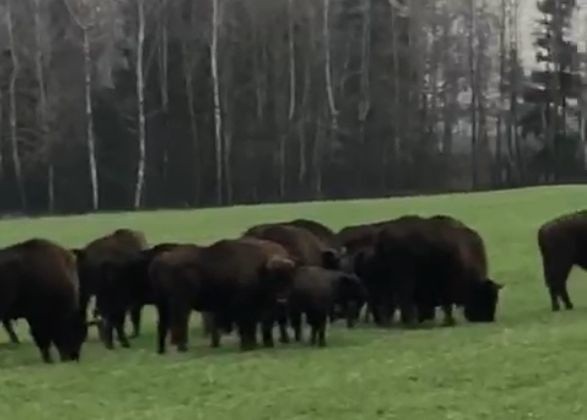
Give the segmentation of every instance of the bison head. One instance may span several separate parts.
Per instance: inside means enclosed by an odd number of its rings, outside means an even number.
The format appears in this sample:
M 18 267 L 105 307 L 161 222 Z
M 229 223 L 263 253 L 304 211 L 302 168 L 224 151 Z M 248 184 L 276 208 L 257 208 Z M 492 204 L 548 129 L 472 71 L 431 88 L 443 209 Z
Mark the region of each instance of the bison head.
M 497 283 L 490 279 L 486 279 L 473 285 L 471 289 L 465 304 L 464 314 L 467 320 L 471 322 L 494 322 L 496 310 L 499 298 L 499 292 L 503 285 Z
M 262 271 L 261 275 L 265 282 L 265 292 L 280 305 L 285 305 L 286 303 L 293 280 L 293 274 L 297 265 L 292 259 L 275 255 L 268 259 Z

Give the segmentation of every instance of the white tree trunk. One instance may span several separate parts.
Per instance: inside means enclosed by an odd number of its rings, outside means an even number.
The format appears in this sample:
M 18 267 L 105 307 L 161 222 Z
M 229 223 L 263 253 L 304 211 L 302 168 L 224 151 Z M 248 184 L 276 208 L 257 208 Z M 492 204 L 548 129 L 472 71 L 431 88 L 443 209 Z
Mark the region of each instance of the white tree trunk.
M 47 181 L 48 212 L 54 212 L 54 180 L 53 167 L 52 142 L 49 137 L 47 115 L 47 103 L 46 88 L 44 66 L 44 59 L 42 38 L 41 23 L 42 22 L 41 15 L 40 0 L 34 0 L 34 14 L 35 36 L 36 48 L 35 59 L 39 101 L 38 108 L 38 118 L 42 140 L 46 145 Z
M 371 0 L 364 0 L 363 11 L 362 46 L 361 57 L 361 99 L 359 105 L 358 115 L 360 126 L 359 142 L 364 143 L 365 141 L 365 130 L 366 120 L 371 107 L 370 86 L 370 54 L 371 32 Z
M 22 173 L 19 149 L 17 127 L 17 111 L 16 88 L 16 84 L 20 68 L 15 43 L 11 8 L 13 0 L 7 0 L 7 8 L 5 13 L 7 30 L 9 39 L 9 45 L 12 61 L 12 68 L 9 85 L 10 119 L 10 132 L 12 152 L 12 157 L 15 175 L 21 208 L 26 210 L 26 197 Z
M 160 91 L 163 111 L 167 115 L 169 102 L 168 83 L 168 31 L 167 24 L 168 26 L 167 11 L 167 0 L 161 0 L 161 8 L 162 12 L 160 26 L 161 24 L 161 36 L 159 48 L 160 85 Z
M 191 60 L 189 55 L 190 53 L 187 46 L 187 43 L 183 42 L 182 47 L 184 78 L 186 93 L 187 104 L 190 122 L 190 131 L 193 145 L 194 155 L 195 174 L 196 174 L 194 197 L 195 202 L 198 203 L 200 199 L 200 173 L 200 152 L 198 134 L 198 127 L 196 119 L 193 79 Z
M 138 31 L 137 38 L 136 75 L 136 85 L 138 108 L 138 137 L 139 152 L 137 172 L 137 177 L 134 200 L 134 208 L 137 209 L 142 205 L 145 180 L 146 152 L 146 135 L 145 124 L 144 101 L 143 61 L 143 57 L 145 30 L 144 0 L 137 0 Z
M 90 30 L 92 23 L 84 22 L 77 15 L 71 5 L 69 0 L 64 0 L 65 5 L 71 17 L 78 27 L 82 30 L 83 40 L 84 72 L 86 131 L 86 136 L 92 197 L 92 209 L 96 212 L 99 208 L 99 191 L 97 163 L 95 149 L 95 142 L 93 122 L 92 89 L 92 66 L 91 57 Z
M 281 135 L 279 149 L 280 197 L 284 200 L 286 193 L 286 165 L 287 161 L 286 156 L 286 140 L 293 131 L 294 118 L 296 109 L 296 73 L 295 44 L 294 23 L 293 12 L 294 14 L 293 4 L 293 0 L 288 0 L 288 56 L 289 78 L 289 95 L 288 118 L 288 128 Z
M 223 165 L 222 115 L 221 111 L 220 92 L 218 66 L 218 43 L 219 21 L 219 0 L 212 0 L 212 30 L 211 53 L 211 70 L 213 81 L 213 91 L 215 131 L 216 180 L 216 196 L 218 205 L 222 204 Z
M 331 58 L 330 47 L 330 30 L 329 26 L 330 4 L 330 0 L 323 0 L 323 27 L 322 25 L 325 56 L 325 63 L 324 68 L 326 84 L 326 90 L 327 96 L 331 119 L 331 126 L 332 134 L 334 135 L 338 128 L 338 112 L 335 101 L 332 80 Z
M 95 148 L 95 143 L 93 121 L 92 90 L 92 75 L 91 54 L 89 34 L 89 29 L 82 26 L 83 36 L 84 70 L 85 76 L 85 102 L 86 124 L 89 167 L 92 192 L 92 207 L 95 212 L 99 209 L 99 191 L 97 167 Z

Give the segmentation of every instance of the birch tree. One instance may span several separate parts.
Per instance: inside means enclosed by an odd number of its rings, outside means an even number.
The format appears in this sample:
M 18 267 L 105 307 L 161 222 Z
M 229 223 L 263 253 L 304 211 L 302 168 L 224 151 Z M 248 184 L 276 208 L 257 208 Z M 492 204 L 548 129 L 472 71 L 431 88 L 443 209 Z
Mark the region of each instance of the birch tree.
M 223 184 L 223 130 L 222 111 L 220 99 L 219 73 L 218 68 L 218 52 L 219 30 L 220 23 L 219 14 L 219 0 L 212 0 L 212 30 L 210 50 L 210 60 L 213 88 L 214 131 L 216 164 L 216 200 L 219 205 L 223 202 L 222 188 Z
M 137 41 L 136 66 L 136 85 L 138 117 L 138 140 L 139 152 L 137 170 L 137 179 L 135 187 L 134 204 L 135 209 L 139 208 L 143 200 L 143 193 L 145 181 L 146 151 L 146 138 L 145 121 L 144 98 L 143 61 L 143 56 L 145 33 L 145 13 L 144 0 L 136 0 L 138 24 Z
M 7 0 L 7 7 L 5 16 L 9 42 L 10 53 L 12 64 L 9 86 L 9 112 L 10 132 L 12 159 L 14 170 L 16 183 L 21 209 L 25 210 L 27 206 L 26 200 L 26 196 L 19 149 L 17 110 L 17 81 L 20 69 L 20 65 L 15 37 L 13 19 L 13 0 Z
M 86 136 L 89 168 L 91 185 L 92 207 L 94 211 L 98 210 L 100 205 L 99 200 L 98 167 L 97 167 L 93 109 L 92 100 L 92 67 L 91 48 L 90 31 L 95 25 L 95 5 L 92 0 L 64 0 L 66 6 L 73 20 L 82 32 L 83 42 L 82 46 L 84 61 L 84 87 L 86 130 Z M 79 11 L 80 8 L 85 11 Z

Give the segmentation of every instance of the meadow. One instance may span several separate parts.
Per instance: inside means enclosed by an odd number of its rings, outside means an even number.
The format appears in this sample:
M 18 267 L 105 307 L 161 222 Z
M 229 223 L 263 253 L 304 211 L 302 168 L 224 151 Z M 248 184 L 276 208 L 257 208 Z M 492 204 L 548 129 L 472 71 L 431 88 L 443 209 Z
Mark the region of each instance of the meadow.
M 408 213 L 453 215 L 477 229 L 486 240 L 492 277 L 505 284 L 495 325 L 468 325 L 460 315 L 455 328 L 438 327 L 408 331 L 397 328 L 382 330 L 363 324 L 350 331 L 341 324 L 328 329 L 328 347 L 319 350 L 305 344 L 279 345 L 274 349 L 240 353 L 235 338 L 225 338 L 220 350 L 212 350 L 201 334 L 196 314 L 193 318 L 189 350 L 185 355 L 171 352 L 163 357 L 155 353 L 155 318 L 152 309 L 145 314 L 143 336 L 132 341 L 132 348 L 107 351 L 94 336 L 84 347 L 80 364 L 43 365 L 30 339 L 25 321 L 18 321 L 18 332 L 24 343 L 18 346 L 9 345 L 6 337 L 0 334 L 0 419 L 143 419 L 204 419 L 209 420 L 238 419 L 402 419 L 587 419 L 587 275 L 575 269 L 569 281 L 570 291 L 577 308 L 571 312 L 552 313 L 544 284 L 535 233 L 542 222 L 563 213 L 587 207 L 587 186 L 539 187 L 510 191 L 409 198 L 234 207 L 221 209 L 130 213 L 4 220 L 0 221 L 0 244 L 9 244 L 31 237 L 46 237 L 68 246 L 77 246 L 121 226 L 144 230 L 150 242 L 181 241 L 205 244 L 224 237 L 235 237 L 251 224 L 303 217 L 320 221 L 335 229 L 351 224 L 386 219 Z

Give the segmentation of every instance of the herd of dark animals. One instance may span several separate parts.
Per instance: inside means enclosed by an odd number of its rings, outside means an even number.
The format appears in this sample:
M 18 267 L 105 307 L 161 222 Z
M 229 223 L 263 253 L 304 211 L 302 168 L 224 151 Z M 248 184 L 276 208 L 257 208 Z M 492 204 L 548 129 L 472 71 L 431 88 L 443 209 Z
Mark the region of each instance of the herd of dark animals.
M 392 324 L 397 312 L 402 325 L 408 327 L 434 320 L 437 307 L 443 311 L 443 326 L 455 325 L 454 308 L 459 306 L 468 322 L 495 322 L 500 285 L 488 277 L 488 262 L 483 240 L 477 232 L 460 221 L 448 216 L 423 217 L 410 215 L 387 221 L 347 227 L 336 233 L 320 223 L 305 219 L 253 226 L 236 239 L 224 239 L 207 246 L 179 243 L 164 243 L 149 247 L 143 233 L 123 228 L 91 242 L 83 248 L 68 250 L 48 240 L 32 239 L 0 250 L 0 318 L 12 342 L 18 343 L 11 321 L 24 317 L 45 362 L 52 362 L 51 345 L 56 348 L 62 361 L 78 360 L 90 326 L 97 325 L 100 337 L 107 349 L 113 349 L 116 337 L 122 348 L 130 346 L 125 330 L 125 318 L 130 316 L 134 337 L 140 335 L 141 311 L 144 305 L 155 305 L 158 314 L 157 351 L 165 354 L 168 334 L 179 352 L 187 351 L 189 318 L 193 309 L 201 313 L 205 335 L 209 336 L 213 347 L 219 347 L 222 335 L 237 331 L 242 351 L 257 347 L 257 331 L 260 327 L 263 346 L 274 347 L 273 330 L 278 325 L 280 343 L 289 343 L 289 327 L 296 341 L 302 341 L 302 318 L 310 327 L 312 345 L 325 346 L 327 324 L 343 318 L 351 329 L 365 311 L 365 321 L 384 327 Z M 560 299 L 567 310 L 573 307 L 566 288 L 566 281 L 573 264 L 587 269 L 587 215 L 587 211 L 563 216 L 544 224 L 538 231 L 538 242 L 543 262 L 544 276 L 555 312 L 560 309 Z M 88 316 L 89 303 L 95 301 L 92 321 Z

